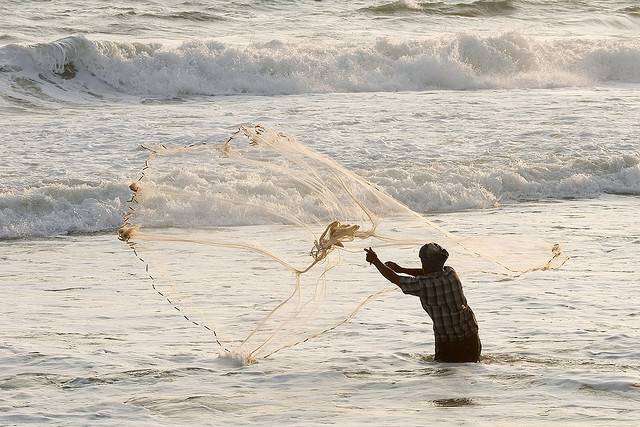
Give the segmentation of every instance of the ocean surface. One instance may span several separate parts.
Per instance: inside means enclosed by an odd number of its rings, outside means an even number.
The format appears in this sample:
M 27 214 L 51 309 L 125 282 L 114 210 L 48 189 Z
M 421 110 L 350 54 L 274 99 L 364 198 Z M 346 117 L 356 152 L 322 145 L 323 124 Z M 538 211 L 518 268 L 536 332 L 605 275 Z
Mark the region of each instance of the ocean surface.
M 640 416 L 640 269 L 640 4 L 636 1 L 357 1 L 70 1 L 0 0 L 0 287 L 5 305 L 0 318 L 0 425 L 367 425 L 556 425 L 633 425 Z M 415 299 L 395 291 L 371 302 L 351 321 L 329 333 L 247 366 L 220 356 L 211 335 L 189 323 L 151 289 L 145 270 L 115 234 L 147 155 L 142 145 L 219 143 L 247 123 L 261 123 L 295 136 L 302 144 L 330 158 L 457 236 L 523 235 L 560 243 L 570 259 L 559 271 L 540 271 L 505 280 L 470 269 L 461 279 L 479 323 L 483 346 L 482 363 L 458 365 L 434 363 L 432 324 Z M 264 303 L 257 295 L 283 285 L 283 271 L 249 263 L 243 267 L 260 279 L 237 284 L 257 296 L 248 305 Z M 236 305 L 233 288 L 215 292 L 216 276 L 195 279 L 212 310 Z M 363 260 L 344 276 L 344 282 L 370 283 L 374 292 L 384 281 Z M 252 222 L 220 213 L 207 219 L 208 226 L 234 229 Z M 380 248 L 380 255 L 407 265 L 415 262 L 400 250 Z M 276 233 L 277 225 L 261 224 L 259 233 Z M 183 222 L 168 216 L 167 228 Z

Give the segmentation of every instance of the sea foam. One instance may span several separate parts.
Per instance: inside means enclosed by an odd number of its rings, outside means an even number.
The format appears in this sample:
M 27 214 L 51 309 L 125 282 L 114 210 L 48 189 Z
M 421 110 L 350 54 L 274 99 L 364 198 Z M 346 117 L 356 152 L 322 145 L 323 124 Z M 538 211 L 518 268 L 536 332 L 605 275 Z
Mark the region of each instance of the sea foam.
M 513 88 L 548 88 L 616 83 L 640 83 L 640 42 L 636 40 L 623 41 L 570 39 L 549 40 L 509 33 L 493 37 L 463 34 L 413 41 L 396 41 L 384 38 L 371 43 L 315 43 L 274 40 L 270 42 L 238 45 L 220 41 L 191 40 L 174 47 L 157 43 L 131 43 L 107 41 L 93 41 L 78 35 L 53 42 L 29 46 L 9 45 L 0 48 L 0 78 L 27 77 L 45 86 L 52 84 L 69 92 L 108 92 L 158 97 L 249 94 L 262 95 L 346 92 L 418 91 L 440 89 L 467 90 Z M 65 79 L 55 76 L 65 73 Z
M 112 230 L 120 224 L 125 205 L 130 194 L 126 185 L 106 182 L 94 185 L 83 184 L 77 185 L 55 184 L 31 188 L 26 190 L 0 191 L 0 239 L 12 239 L 51 236 L 74 233 L 85 233 Z
M 415 211 L 425 213 L 490 208 L 503 204 L 527 201 L 597 197 L 606 193 L 632 195 L 640 195 L 640 155 L 615 155 L 606 159 L 589 161 L 582 159 L 552 165 L 544 159 L 512 165 L 507 164 L 488 167 L 483 164 L 451 167 L 440 164 L 427 164 L 421 169 L 408 171 L 394 167 L 381 168 L 371 172 L 356 170 L 380 188 Z M 51 184 L 20 191 L 0 192 L 0 239 L 44 237 L 73 233 L 112 232 L 119 226 L 131 195 L 126 182 L 101 182 L 93 184 Z M 270 190 L 275 195 L 281 190 L 269 183 L 269 178 L 255 175 L 228 174 L 207 192 L 202 192 L 201 179 L 195 171 L 180 171 L 167 176 L 168 182 L 174 182 L 181 190 L 181 199 L 168 199 L 164 196 L 150 195 L 145 208 L 153 210 L 154 227 L 198 227 L 270 224 L 278 223 L 276 218 L 260 210 L 253 210 L 221 203 L 217 194 L 237 189 L 250 198 L 253 191 L 263 193 Z M 304 200 L 304 193 L 291 194 L 291 201 Z

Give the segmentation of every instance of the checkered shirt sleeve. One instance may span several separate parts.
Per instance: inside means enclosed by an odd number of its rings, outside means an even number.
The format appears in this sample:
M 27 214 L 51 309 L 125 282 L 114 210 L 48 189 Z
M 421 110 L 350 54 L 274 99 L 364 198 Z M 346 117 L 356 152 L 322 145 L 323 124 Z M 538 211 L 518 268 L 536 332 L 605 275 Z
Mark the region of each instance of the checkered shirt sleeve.
M 403 293 L 416 296 L 420 296 L 423 289 L 423 285 L 419 282 L 421 281 L 416 277 L 400 276 L 399 286 Z

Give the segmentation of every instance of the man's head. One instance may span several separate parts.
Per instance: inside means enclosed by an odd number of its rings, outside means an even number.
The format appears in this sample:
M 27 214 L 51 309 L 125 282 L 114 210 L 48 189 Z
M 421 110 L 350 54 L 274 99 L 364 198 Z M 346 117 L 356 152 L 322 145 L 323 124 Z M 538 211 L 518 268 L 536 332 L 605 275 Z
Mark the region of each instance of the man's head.
M 445 263 L 448 258 L 449 254 L 446 250 L 436 243 L 431 242 L 422 246 L 419 252 L 419 256 L 421 260 L 423 270 L 430 272 L 442 271 Z

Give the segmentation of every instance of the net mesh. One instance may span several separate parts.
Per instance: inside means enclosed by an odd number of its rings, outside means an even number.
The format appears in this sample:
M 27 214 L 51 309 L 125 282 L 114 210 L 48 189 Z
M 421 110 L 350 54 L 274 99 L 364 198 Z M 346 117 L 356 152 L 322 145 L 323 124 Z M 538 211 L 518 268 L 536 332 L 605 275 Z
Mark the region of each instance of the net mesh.
M 529 271 L 557 268 L 565 261 L 559 246 L 543 242 L 508 245 L 504 239 L 462 239 L 450 234 L 433 222 L 392 198 L 372 184 L 325 156 L 313 151 L 290 136 L 260 125 L 242 127 L 225 142 L 182 146 L 161 145 L 144 147 L 150 153 L 139 180 L 131 184 L 132 197 L 119 234 L 144 265 L 153 289 L 187 320 L 211 333 L 216 344 L 224 354 L 233 354 L 247 361 L 263 358 L 331 331 L 353 318 L 364 305 L 392 290 L 394 286 L 375 286 L 360 276 L 366 269 L 363 247 L 392 247 L 398 255 L 410 250 L 414 259 L 418 246 L 434 240 L 448 249 L 459 267 L 514 277 Z

